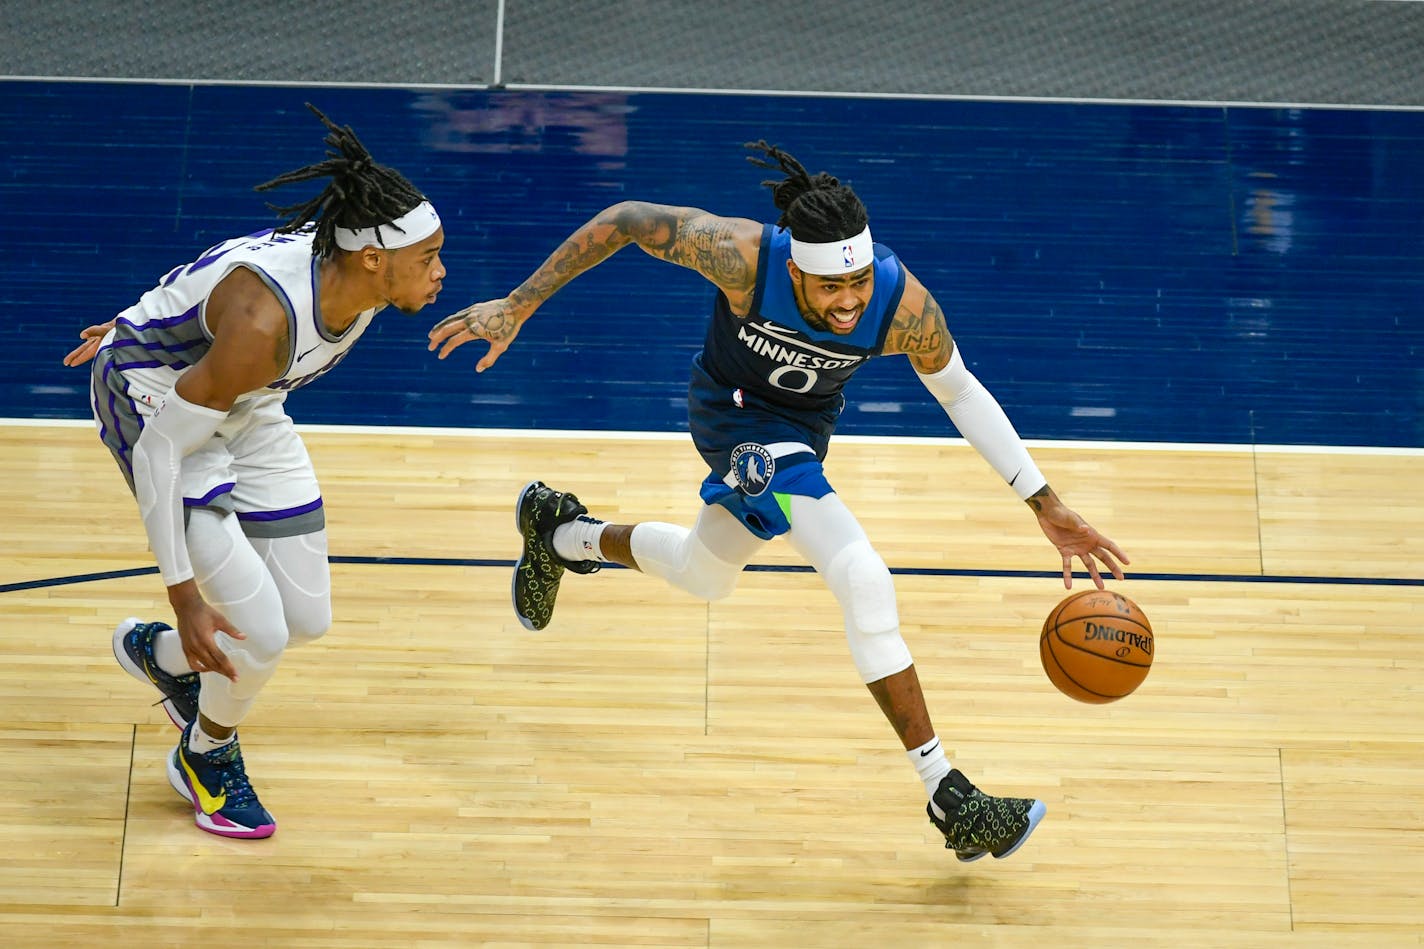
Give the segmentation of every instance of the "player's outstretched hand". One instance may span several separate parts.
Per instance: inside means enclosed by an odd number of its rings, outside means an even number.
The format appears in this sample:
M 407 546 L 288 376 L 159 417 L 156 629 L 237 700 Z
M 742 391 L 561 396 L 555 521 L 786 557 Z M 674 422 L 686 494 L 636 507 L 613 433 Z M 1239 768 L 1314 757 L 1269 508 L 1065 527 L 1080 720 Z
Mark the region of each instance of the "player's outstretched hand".
M 94 357 L 104 337 L 115 324 L 114 319 L 105 323 L 89 326 L 80 332 L 81 344 L 67 354 L 63 359 L 63 365 L 70 367 L 78 366 L 88 362 Z
M 1130 559 L 1113 541 L 1100 533 L 1075 512 L 1064 505 L 1055 496 L 1050 494 L 1052 503 L 1035 504 L 1034 508 L 1040 527 L 1045 535 L 1061 553 L 1064 584 L 1066 589 L 1071 589 L 1073 559 L 1080 558 L 1098 589 L 1105 589 L 1098 565 L 1099 560 L 1118 581 L 1125 578 L 1120 564 L 1130 564 Z
M 497 300 L 481 302 L 461 310 L 442 320 L 430 330 L 428 350 L 433 351 L 439 348 L 438 358 L 443 360 L 455 349 L 467 342 L 482 338 L 490 343 L 489 351 L 477 362 L 476 371 L 481 372 L 493 365 L 514 340 L 524 319 L 516 313 L 513 302 L 507 297 Z

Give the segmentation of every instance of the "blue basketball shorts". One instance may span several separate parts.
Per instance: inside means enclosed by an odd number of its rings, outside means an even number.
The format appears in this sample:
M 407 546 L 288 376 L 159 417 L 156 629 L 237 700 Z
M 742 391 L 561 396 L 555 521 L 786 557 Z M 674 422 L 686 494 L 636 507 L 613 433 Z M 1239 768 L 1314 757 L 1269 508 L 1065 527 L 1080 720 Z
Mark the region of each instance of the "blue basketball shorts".
M 757 537 L 769 540 L 790 530 L 790 497 L 796 495 L 818 499 L 835 491 L 827 480 L 820 460 L 808 445 L 795 442 L 760 443 L 744 442 L 734 447 L 729 454 L 728 473 L 720 478 L 714 471 L 703 482 L 699 493 L 705 503 L 722 505 Z

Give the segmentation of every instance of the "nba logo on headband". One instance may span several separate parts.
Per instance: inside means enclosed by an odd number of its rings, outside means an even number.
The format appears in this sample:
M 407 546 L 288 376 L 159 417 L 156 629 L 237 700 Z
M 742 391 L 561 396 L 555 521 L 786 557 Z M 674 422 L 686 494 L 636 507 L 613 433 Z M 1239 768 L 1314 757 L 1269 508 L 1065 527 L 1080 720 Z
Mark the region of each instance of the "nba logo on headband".
M 790 240 L 791 257 L 798 267 L 806 273 L 831 276 L 851 273 L 866 265 L 860 261 L 874 261 L 874 246 L 868 225 L 860 233 L 849 238 L 826 242 L 809 242 L 801 241 L 792 236 Z

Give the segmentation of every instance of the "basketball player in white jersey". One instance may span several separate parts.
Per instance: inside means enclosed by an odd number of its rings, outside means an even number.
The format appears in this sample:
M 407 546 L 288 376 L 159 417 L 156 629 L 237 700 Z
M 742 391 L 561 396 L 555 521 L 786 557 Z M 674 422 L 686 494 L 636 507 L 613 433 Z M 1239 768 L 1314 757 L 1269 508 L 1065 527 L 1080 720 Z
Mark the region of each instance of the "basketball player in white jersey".
M 291 183 L 329 178 L 324 190 L 308 201 L 274 210 L 291 217 L 282 226 L 221 242 L 170 273 L 115 319 L 82 332 L 84 342 L 64 360 L 74 366 L 93 358 L 92 406 L 99 431 L 132 489 L 176 619 L 176 629 L 160 622 L 124 621 L 114 633 L 114 654 L 124 670 L 159 689 L 165 710 L 183 733 L 166 766 L 171 785 L 193 804 L 197 827 L 229 838 L 267 838 L 277 827 L 249 782 L 235 732 L 287 648 L 322 636 L 332 620 L 323 503 L 310 459 L 283 406 L 287 394 L 335 368 L 384 306 L 412 314 L 435 300 L 445 274 L 440 255 L 445 235 L 433 206 L 396 170 L 375 163 L 350 128 L 337 126 L 309 105 L 327 128 L 327 159 L 257 186 L 260 191 Z
M 809 175 L 799 161 L 762 141 L 754 164 L 781 171 L 785 179 L 768 182 L 781 217 L 776 226 L 691 209 L 629 201 L 608 208 L 574 233 L 508 298 L 473 305 L 438 323 L 429 336 L 441 359 L 463 343 L 484 338 L 492 345 L 476 366 L 484 371 L 508 348 L 529 316 L 563 285 L 631 243 L 660 260 L 694 269 L 719 288 L 704 347 L 693 361 L 688 416 L 693 441 L 711 471 L 700 490 L 704 505 L 692 530 L 655 522 L 616 526 L 591 518 L 575 496 L 532 481 L 515 504 L 524 546 L 512 586 L 515 609 L 524 625 L 536 630 L 549 623 L 563 572 L 587 574 L 608 560 L 658 576 L 685 591 L 710 601 L 730 594 L 741 571 L 767 539 L 783 535 L 817 570 L 841 605 L 852 658 L 924 784 L 929 817 L 961 861 L 1008 856 L 1023 844 L 1046 812 L 1042 801 L 986 795 L 950 764 L 933 727 L 908 648 L 901 636 L 891 574 L 827 479 L 821 465 L 841 411 L 845 382 L 872 357 L 903 354 L 958 429 L 1028 506 L 1061 557 L 1065 587 L 1071 584 L 1071 562 L 1080 558 L 1100 589 L 1099 561 L 1121 580 L 1122 551 L 1063 503 L 1041 475 L 996 399 L 970 374 L 933 297 L 888 248 L 872 241 L 865 208 L 856 193 L 829 174 Z

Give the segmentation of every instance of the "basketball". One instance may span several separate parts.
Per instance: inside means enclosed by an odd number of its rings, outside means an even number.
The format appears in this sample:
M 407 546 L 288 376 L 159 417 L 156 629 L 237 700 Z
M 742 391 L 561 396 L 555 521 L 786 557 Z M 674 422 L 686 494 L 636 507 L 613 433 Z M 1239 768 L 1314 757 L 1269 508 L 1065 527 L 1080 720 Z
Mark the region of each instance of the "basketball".
M 1153 632 L 1146 616 L 1134 601 L 1119 593 L 1093 589 L 1069 595 L 1052 610 L 1044 622 L 1040 642 L 1040 657 L 1046 675 L 1060 692 L 1079 701 L 1095 704 L 1109 703 L 1130 695 L 1145 679 L 1153 662 L 1154 643 Z

